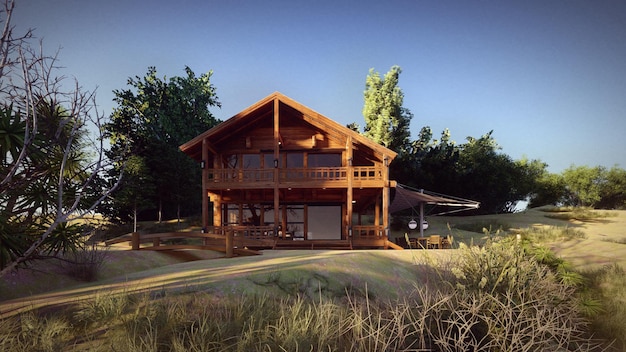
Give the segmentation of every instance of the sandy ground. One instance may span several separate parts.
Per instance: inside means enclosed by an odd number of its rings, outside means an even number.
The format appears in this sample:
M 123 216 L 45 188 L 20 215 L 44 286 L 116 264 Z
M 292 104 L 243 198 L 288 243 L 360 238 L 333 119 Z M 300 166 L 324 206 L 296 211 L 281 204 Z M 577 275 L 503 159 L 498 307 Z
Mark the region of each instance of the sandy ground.
M 201 290 L 221 295 L 237 294 L 254 289 L 272 290 L 279 293 L 270 283 L 278 275 L 292 275 L 294 285 L 309 285 L 304 289 L 314 289 L 323 286 L 329 290 L 342 290 L 348 285 L 361 287 L 368 283 L 386 282 L 387 287 L 377 288 L 391 295 L 410 289 L 414 280 L 406 280 L 418 276 L 417 263 L 445 258 L 454 255 L 454 250 L 408 251 L 375 250 L 367 251 L 318 251 L 298 250 L 266 251 L 260 256 L 232 258 L 222 258 L 220 253 L 205 251 L 156 252 L 150 251 L 129 251 L 127 245 L 117 245 L 108 252 L 107 261 L 102 271 L 104 275 L 95 283 L 80 283 L 56 274 L 54 270 L 21 272 L 6 278 L 0 285 L 0 317 L 12 315 L 22 311 L 51 305 L 60 306 L 88 299 L 98 294 L 108 294 L 139 292 L 192 291 Z M 522 213 L 477 217 L 437 217 L 429 218 L 430 227 L 428 233 L 449 233 L 448 224 L 452 227 L 451 233 L 459 238 L 467 234 L 455 229 L 456 223 L 497 220 L 501 223 L 505 222 L 511 226 L 521 228 L 532 226 L 569 226 L 584 231 L 587 238 L 554 243 L 552 247 L 558 255 L 569 261 L 578 269 L 590 268 L 617 263 L 626 268 L 626 211 L 615 211 L 617 216 L 591 222 L 564 221 L 546 218 L 545 213 L 537 210 L 529 210 Z

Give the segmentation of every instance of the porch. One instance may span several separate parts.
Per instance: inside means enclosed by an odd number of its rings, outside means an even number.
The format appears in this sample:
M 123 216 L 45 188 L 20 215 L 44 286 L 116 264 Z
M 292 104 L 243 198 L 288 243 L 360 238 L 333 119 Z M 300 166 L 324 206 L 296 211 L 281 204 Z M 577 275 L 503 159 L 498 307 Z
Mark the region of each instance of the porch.
M 352 227 L 352 235 L 348 239 L 326 240 L 311 240 L 294 236 L 288 233 L 282 233 L 271 226 L 210 226 L 203 232 L 175 232 L 148 234 L 131 233 L 106 241 L 106 245 L 124 242 L 129 242 L 132 250 L 167 250 L 198 249 L 213 250 L 223 252 L 229 257 L 237 255 L 250 255 L 261 254 L 257 250 L 268 249 L 339 249 L 343 250 L 362 249 L 404 249 L 396 244 L 389 241 L 382 226 L 376 225 L 360 225 Z

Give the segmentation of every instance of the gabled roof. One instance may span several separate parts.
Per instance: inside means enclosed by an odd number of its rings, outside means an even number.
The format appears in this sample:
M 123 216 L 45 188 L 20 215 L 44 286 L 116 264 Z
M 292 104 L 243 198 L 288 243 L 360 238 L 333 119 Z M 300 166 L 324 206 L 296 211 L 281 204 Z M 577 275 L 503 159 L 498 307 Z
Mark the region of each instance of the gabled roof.
M 397 155 L 397 153 L 348 128 L 278 92 L 274 92 L 232 117 L 208 130 L 180 146 L 180 150 L 197 160 L 201 160 L 202 141 L 206 138 L 213 141 L 228 137 L 252 124 L 257 123 L 261 120 L 268 118 L 273 120 L 273 110 L 275 101 L 288 106 L 300 112 L 304 121 L 316 127 L 331 134 L 338 134 L 347 137 L 352 137 L 353 143 L 363 145 L 381 156 L 387 156 L 391 162 Z

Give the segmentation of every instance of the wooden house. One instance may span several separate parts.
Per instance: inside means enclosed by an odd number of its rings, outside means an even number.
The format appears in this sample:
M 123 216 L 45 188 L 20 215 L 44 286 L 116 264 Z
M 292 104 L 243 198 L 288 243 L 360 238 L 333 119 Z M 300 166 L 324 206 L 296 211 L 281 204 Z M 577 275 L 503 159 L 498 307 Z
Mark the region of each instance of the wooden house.
M 263 248 L 319 248 L 326 247 L 367 248 L 380 248 L 397 247 L 388 240 L 390 191 L 396 184 L 389 179 L 389 165 L 397 154 L 280 93 L 276 92 L 259 101 L 231 118 L 199 135 L 180 147 L 182 151 L 199 162 L 202 172 L 202 219 L 205 232 L 217 234 L 233 233 L 234 247 Z

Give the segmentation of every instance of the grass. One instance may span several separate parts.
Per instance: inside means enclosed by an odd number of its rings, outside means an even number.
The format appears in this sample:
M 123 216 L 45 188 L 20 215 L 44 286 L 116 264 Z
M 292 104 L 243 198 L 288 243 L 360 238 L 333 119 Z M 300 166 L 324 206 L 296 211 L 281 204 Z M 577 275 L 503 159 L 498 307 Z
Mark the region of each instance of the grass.
M 626 274 L 623 268 L 617 265 L 611 265 L 603 268 L 590 271 L 583 272 L 584 277 L 588 280 L 589 284 L 590 295 L 600 298 L 602 303 L 602 310 L 603 314 L 595 316 L 591 321 L 591 327 L 598 337 L 604 338 L 609 340 L 616 339 L 615 345 L 623 350 L 626 349 Z
M 341 254 L 342 262 L 335 262 L 329 257 L 306 266 L 294 261 L 294 257 L 281 264 L 262 263 L 270 270 L 265 273 L 254 271 L 244 277 L 248 288 L 243 291 L 209 289 L 199 285 L 173 291 L 164 286 L 158 294 L 133 293 L 133 288 L 115 295 L 105 290 L 96 292 L 88 299 L 72 303 L 62 309 L 32 310 L 0 321 L 0 350 L 19 351 L 106 351 L 113 350 L 136 351 L 391 351 L 431 350 L 446 351 L 472 350 L 491 351 L 515 350 L 626 351 L 626 276 L 619 264 L 587 271 L 578 271 L 548 248 L 551 242 L 583 241 L 587 235 L 577 226 L 534 226 L 517 230 L 504 221 L 490 221 L 476 221 L 464 228 L 482 232 L 489 238 L 479 246 L 461 244 L 452 257 L 433 255 L 447 251 L 417 251 L 409 271 L 401 262 L 391 267 L 373 252 Z M 398 290 L 399 283 L 413 287 L 407 290 Z M 395 295 L 384 293 L 384 289 L 401 292 Z M 234 280 L 228 278 L 229 288 L 234 288 Z M 447 227 L 451 232 L 459 227 Z
M 511 228 L 510 224 L 496 220 L 484 220 L 467 223 L 462 223 L 455 225 L 455 228 L 461 230 L 479 233 L 483 233 L 488 232 L 488 233 L 503 232 L 507 231 Z
M 602 211 L 597 211 L 591 208 L 583 207 L 548 207 L 546 208 L 542 208 L 542 211 L 547 212 L 546 217 L 555 219 L 566 220 L 576 220 L 585 222 L 590 221 L 595 221 L 602 219 L 618 216 L 616 212 Z
M 551 226 L 547 227 L 534 227 L 521 229 L 513 231 L 514 234 L 519 235 L 521 239 L 538 243 L 561 241 L 566 241 L 576 239 L 582 239 L 586 238 L 586 234 L 581 230 L 566 226 Z
M 539 260 L 520 243 L 510 238 L 487 243 L 482 247 L 462 246 L 454 257 L 428 257 L 413 264 L 419 271 L 404 275 L 403 280 L 413 284 L 413 289 L 395 298 L 373 293 L 367 280 L 356 288 L 344 284 L 344 293 L 323 288 L 323 280 L 318 280 L 317 290 L 291 276 L 275 273 L 267 276 L 265 281 L 257 280 L 259 284 L 279 287 L 280 295 L 256 294 L 237 294 L 220 297 L 211 292 L 196 290 L 185 292 L 167 290 L 158 295 L 124 292 L 114 295 L 105 291 L 96 293 L 89 299 L 58 310 L 31 311 L 0 321 L 0 350 L 23 351 L 83 350 L 98 351 L 366 351 L 436 350 L 443 351 L 476 350 L 486 351 L 529 350 L 593 351 L 600 349 L 599 341 L 590 340 L 584 317 L 579 308 L 581 284 L 562 280 L 555 269 Z

